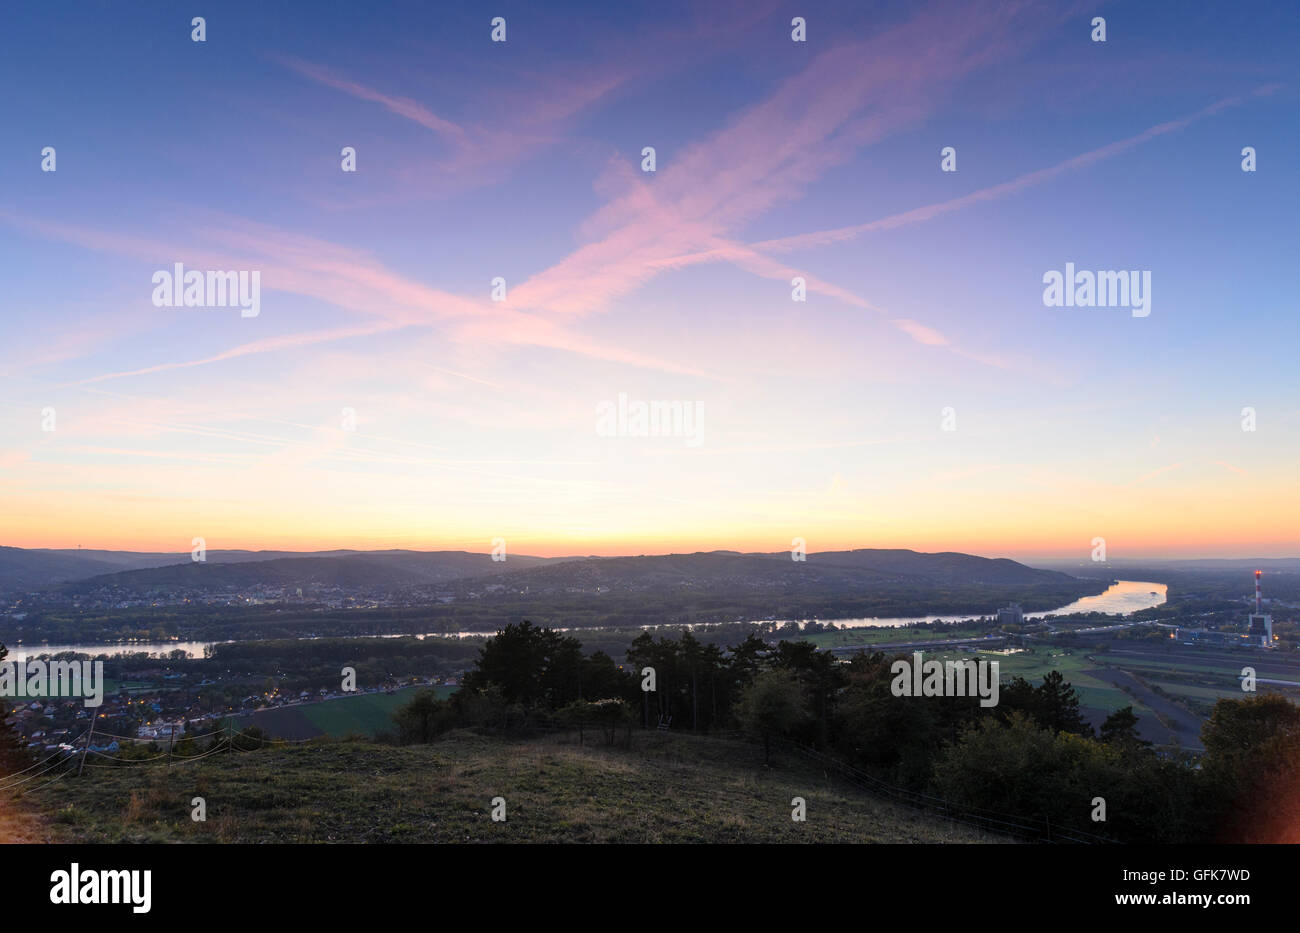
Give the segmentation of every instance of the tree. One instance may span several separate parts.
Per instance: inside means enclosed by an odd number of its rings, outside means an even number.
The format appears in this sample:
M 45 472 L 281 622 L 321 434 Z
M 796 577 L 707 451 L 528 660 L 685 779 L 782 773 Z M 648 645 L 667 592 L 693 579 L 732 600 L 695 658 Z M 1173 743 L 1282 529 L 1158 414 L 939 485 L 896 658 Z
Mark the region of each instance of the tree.
M 736 684 L 742 687 L 749 685 L 761 668 L 770 648 L 757 633 L 750 631 L 740 644 L 730 648 L 729 669 Z
M 934 764 L 934 785 L 937 793 L 952 803 L 1024 818 L 1026 827 L 1034 820 L 1054 817 L 1061 822 L 1061 801 L 1082 799 L 1082 795 L 1071 793 L 1065 747 L 1054 732 L 1044 728 L 1024 713 L 1016 711 L 1005 726 L 991 716 L 970 726 L 956 743 L 946 748 Z
M 462 689 L 472 692 L 480 691 L 489 684 L 497 684 L 506 703 L 522 705 L 526 711 L 538 708 L 554 709 L 582 697 L 581 644 L 576 638 L 565 636 L 548 628 L 539 628 L 526 620 L 521 623 L 508 625 L 485 643 L 476 662 L 476 669 L 466 676 Z
M 235 750 L 250 751 L 261 748 L 265 745 L 271 744 L 270 736 L 262 729 L 256 726 L 250 726 L 235 733 L 232 740 Z
M 393 719 L 398 728 L 397 740 L 403 744 L 414 743 L 421 744 L 430 742 L 438 735 L 455 726 L 455 716 L 450 703 L 437 697 L 436 690 L 422 690 L 417 692 L 410 702 L 394 712 Z
M 584 745 L 585 725 L 593 719 L 594 712 L 593 704 L 585 700 L 577 700 L 559 709 L 556 715 L 558 721 L 565 726 L 578 728 L 579 734 L 579 744 Z
M 1046 675 L 1041 685 L 1034 687 L 1022 677 L 1016 677 L 1001 689 L 998 713 L 1003 722 L 1008 722 L 1012 714 L 1019 711 L 1031 717 L 1037 724 L 1054 732 L 1067 732 L 1083 736 L 1093 736 L 1092 728 L 1081 715 L 1078 693 L 1059 671 L 1053 670 Z
M 1082 736 L 1093 736 L 1093 729 L 1081 715 L 1079 696 L 1071 684 L 1065 681 L 1062 674 L 1056 670 L 1052 670 L 1045 677 L 1038 689 L 1038 719 L 1046 727 L 1057 732 L 1066 732 Z
M 621 669 L 604 651 L 596 651 L 581 660 L 582 696 L 599 698 L 616 697 L 626 700 L 639 699 L 639 680 L 630 673 Z
M 836 698 L 846 681 L 843 667 L 831 652 L 818 650 L 817 645 L 804 641 L 796 642 L 780 641 L 772 659 L 775 665 L 790 671 L 806 688 L 811 700 L 814 716 L 808 738 L 824 746 L 830 739 Z
M 635 678 L 639 681 L 641 676 L 640 672 L 647 666 L 654 666 L 653 661 L 655 650 L 653 638 L 648 631 L 643 631 L 632 642 L 626 653 L 626 658 L 633 668 Z M 649 691 L 641 691 L 641 700 L 643 728 L 649 728 L 650 717 L 649 710 L 650 695 Z M 658 700 L 656 695 L 656 705 Z
M 742 695 L 739 706 L 739 717 L 745 731 L 763 736 L 765 763 L 770 766 L 770 745 L 772 734 L 783 735 L 803 724 L 809 717 L 804 689 L 789 671 L 776 669 L 760 672 Z
M 1300 708 L 1278 693 L 1239 699 L 1219 699 L 1200 733 L 1206 749 L 1202 762 L 1202 774 L 1223 842 L 1300 842 L 1300 803 L 1292 790 L 1300 783 Z
M 630 741 L 630 726 L 634 718 L 631 706 L 624 700 L 617 698 L 606 698 L 594 701 L 592 705 L 595 719 L 605 736 L 606 744 L 611 745 L 615 744 L 618 732 L 624 729 Z
M 1141 747 L 1148 747 L 1153 743 L 1139 739 L 1137 731 L 1139 719 L 1134 713 L 1131 704 L 1115 711 L 1108 716 L 1100 728 L 1101 741 L 1129 750 Z
M 933 760 L 945 742 L 955 741 L 965 726 L 983 714 L 977 697 L 901 697 L 893 695 L 891 667 L 899 656 L 888 656 L 881 652 L 858 652 L 842 669 L 848 685 L 834 697 L 834 746 L 859 766 L 874 770 L 887 780 L 920 790 L 928 784 Z
M 4 773 L 12 774 L 21 770 L 29 764 L 28 757 L 23 746 L 21 737 L 16 725 L 12 728 L 0 728 L 0 767 L 4 768 Z M 9 704 L 0 699 L 0 719 L 7 718 L 9 711 Z M 0 663 L 8 656 L 8 648 L 0 643 Z
M 689 629 L 682 629 L 680 641 L 680 653 L 685 675 L 689 680 L 690 703 L 691 713 L 691 729 L 697 732 L 699 727 L 698 702 L 698 683 L 701 664 L 704 660 L 703 646 L 692 634 Z

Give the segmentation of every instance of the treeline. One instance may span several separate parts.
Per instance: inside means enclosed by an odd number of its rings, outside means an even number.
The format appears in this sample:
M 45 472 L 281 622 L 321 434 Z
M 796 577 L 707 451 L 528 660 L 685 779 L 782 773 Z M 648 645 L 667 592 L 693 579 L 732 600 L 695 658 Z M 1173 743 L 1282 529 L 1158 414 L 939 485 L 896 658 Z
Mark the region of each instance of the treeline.
M 1288 791 L 1300 781 L 1300 709 L 1278 694 L 1219 701 L 1202 734 L 1207 751 L 1196 762 L 1188 755 L 1160 755 L 1137 736 L 1137 719 L 1130 706 L 1109 715 L 1096 734 L 1081 714 L 1078 693 L 1054 670 L 1037 686 L 1018 677 L 1002 685 L 998 706 L 982 708 L 978 697 L 895 696 L 894 656 L 861 652 L 845 663 L 805 642 L 766 643 L 753 633 L 730 648 L 702 643 L 687 629 L 672 639 L 643 633 L 630 645 L 622 665 L 604 652 L 584 653 L 579 639 L 526 622 L 509 626 L 486 643 L 460 691 L 445 701 L 426 691 L 395 715 L 399 742 L 427 742 L 456 727 L 503 732 L 566 725 L 600 732 L 610 744 L 634 728 L 666 727 L 703 733 L 741 729 L 770 744 L 779 739 L 816 747 L 891 784 L 941 798 L 958 807 L 983 809 L 1123 842 L 1292 841 L 1300 829 L 1300 798 Z

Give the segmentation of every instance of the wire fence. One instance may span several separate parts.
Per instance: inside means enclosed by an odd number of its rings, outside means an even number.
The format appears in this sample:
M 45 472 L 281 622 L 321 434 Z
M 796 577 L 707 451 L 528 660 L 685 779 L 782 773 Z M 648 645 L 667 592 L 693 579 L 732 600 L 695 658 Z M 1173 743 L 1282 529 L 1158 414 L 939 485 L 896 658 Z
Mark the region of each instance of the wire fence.
M 77 736 L 28 766 L 7 775 L 0 776 L 0 791 L 19 790 L 19 796 L 53 783 L 71 773 L 80 774 L 87 770 L 114 770 L 166 762 L 168 766 L 207 759 L 225 752 L 247 753 L 262 748 L 319 742 L 320 738 L 293 740 L 274 738 L 231 727 L 200 733 L 180 733 L 149 738 L 118 735 L 88 728 Z M 90 741 L 102 739 L 119 740 L 139 745 L 149 742 L 166 741 L 167 751 L 142 757 L 132 754 L 113 754 L 103 747 L 95 748 Z M 205 739 L 213 740 L 201 751 L 186 754 L 176 749 L 194 748 L 193 743 Z M 26 787 L 31 781 L 55 772 L 55 777 L 40 785 Z

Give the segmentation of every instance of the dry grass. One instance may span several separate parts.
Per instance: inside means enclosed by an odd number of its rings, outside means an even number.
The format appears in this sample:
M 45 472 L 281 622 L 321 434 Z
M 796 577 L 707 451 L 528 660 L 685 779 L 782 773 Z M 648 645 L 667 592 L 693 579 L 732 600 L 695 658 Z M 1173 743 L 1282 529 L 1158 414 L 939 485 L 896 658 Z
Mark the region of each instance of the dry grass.
M 70 778 L 34 793 L 57 841 L 130 842 L 981 842 L 1004 841 L 865 794 L 799 759 L 774 758 L 773 768 L 764 767 L 760 750 L 736 741 L 654 733 L 637 734 L 633 749 L 578 745 L 564 740 L 510 741 L 457 732 L 432 746 L 398 748 L 355 742 L 275 748 L 205 760 L 165 770 L 153 765 L 102 769 L 80 780 Z M 197 795 L 207 800 L 207 822 L 190 820 L 190 800 Z M 807 800 L 807 822 L 791 821 L 791 799 L 797 796 Z M 507 800 L 507 820 L 494 823 L 490 815 L 492 797 Z

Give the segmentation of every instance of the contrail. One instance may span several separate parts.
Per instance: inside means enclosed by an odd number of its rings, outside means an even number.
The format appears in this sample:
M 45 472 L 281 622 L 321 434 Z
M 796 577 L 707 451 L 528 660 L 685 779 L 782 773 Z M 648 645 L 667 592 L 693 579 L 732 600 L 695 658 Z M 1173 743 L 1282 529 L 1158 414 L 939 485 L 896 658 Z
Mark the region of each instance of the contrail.
M 871 231 L 891 229 L 916 223 L 978 203 L 988 202 L 1032 187 L 1067 172 L 1104 160 L 1157 137 L 1176 131 L 1203 118 L 1245 103 L 1250 99 L 1268 95 L 1280 89 L 1279 83 L 1259 87 L 1248 95 L 1223 99 L 1187 116 L 1156 125 L 1136 135 L 1087 152 L 1050 167 L 953 199 L 917 208 L 867 223 L 758 242 L 751 245 L 753 249 L 769 252 L 790 251 L 843 241 Z

